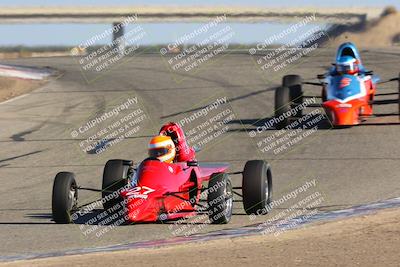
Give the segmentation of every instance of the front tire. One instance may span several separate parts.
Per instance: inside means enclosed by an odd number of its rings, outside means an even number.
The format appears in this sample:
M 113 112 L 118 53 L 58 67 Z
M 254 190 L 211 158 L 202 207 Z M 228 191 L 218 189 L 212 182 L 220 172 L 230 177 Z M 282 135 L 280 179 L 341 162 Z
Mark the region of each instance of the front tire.
M 72 222 L 71 213 L 75 209 L 77 205 L 77 200 L 78 196 L 77 187 L 74 174 L 70 172 L 59 172 L 54 179 L 52 197 L 52 215 L 53 219 L 56 223 L 65 224 Z
M 214 224 L 225 224 L 229 222 L 232 216 L 233 206 L 233 194 L 232 183 L 229 177 L 226 173 L 215 173 L 211 175 L 208 186 L 208 196 L 207 201 L 208 205 L 209 217 L 210 222 Z
M 269 212 L 269 205 L 272 200 L 272 173 L 269 164 L 262 160 L 252 160 L 247 162 L 246 162 L 243 173 L 242 187 L 243 199 L 243 203 L 244 209 L 247 214 L 265 214 Z

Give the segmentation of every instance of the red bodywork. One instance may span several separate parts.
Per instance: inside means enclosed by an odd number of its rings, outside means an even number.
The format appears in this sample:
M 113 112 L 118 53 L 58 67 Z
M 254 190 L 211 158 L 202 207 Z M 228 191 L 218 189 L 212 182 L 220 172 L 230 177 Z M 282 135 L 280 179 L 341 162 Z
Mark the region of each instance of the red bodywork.
M 344 102 L 336 99 L 327 100 L 323 102 L 323 106 L 333 126 L 347 126 L 356 125 L 360 123 L 363 116 L 371 116 L 373 113 L 372 105 L 371 103 L 374 97 L 376 90 L 376 86 L 370 79 L 364 80 L 365 90 L 365 94 L 359 97 Z M 326 96 L 326 89 L 324 86 L 322 94 L 324 99 Z M 339 91 L 342 88 L 338 88 Z M 344 80 L 347 78 L 343 78 Z
M 137 186 L 131 188 L 125 191 L 121 192 L 121 197 L 125 200 L 127 217 L 128 221 L 133 222 L 152 222 L 160 220 L 170 220 L 197 214 L 196 205 L 199 201 L 203 186 L 203 183 L 208 181 L 213 173 L 225 172 L 230 165 L 224 163 L 216 164 L 202 164 L 195 166 L 189 163 L 195 162 L 195 150 L 188 145 L 182 128 L 176 123 L 171 122 L 164 125 L 160 131 L 160 135 L 167 135 L 171 137 L 175 144 L 177 153 L 176 158 L 174 163 L 169 163 L 161 162 L 155 159 L 147 159 L 141 163 L 136 172 L 137 178 Z
M 193 166 L 187 166 L 187 163 L 166 163 L 155 160 L 144 160 L 136 171 L 139 178 L 137 186 L 122 192 L 121 195 L 126 202 L 126 209 L 128 221 L 133 222 L 152 222 L 160 220 L 170 220 L 185 217 L 196 214 L 196 205 L 199 200 L 203 183 L 208 181 L 212 173 L 224 172 L 228 169 L 228 164 L 221 164 Z M 192 199 L 192 201 L 187 200 Z

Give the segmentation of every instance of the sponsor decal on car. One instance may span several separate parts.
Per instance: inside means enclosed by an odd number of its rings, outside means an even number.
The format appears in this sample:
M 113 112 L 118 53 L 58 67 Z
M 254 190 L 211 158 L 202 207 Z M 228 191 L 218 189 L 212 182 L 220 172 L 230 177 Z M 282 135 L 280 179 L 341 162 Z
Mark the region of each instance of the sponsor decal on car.
M 341 79 L 339 87 L 341 89 L 350 85 L 351 81 L 351 79 L 346 77 L 345 77 Z
M 352 106 L 352 104 L 348 103 L 338 103 L 340 104 L 336 105 L 336 107 L 341 108 L 351 108 Z
M 136 198 L 147 199 L 149 194 L 155 191 L 155 190 L 146 186 L 139 186 L 131 189 L 126 193 L 126 197 L 129 199 L 132 198 Z

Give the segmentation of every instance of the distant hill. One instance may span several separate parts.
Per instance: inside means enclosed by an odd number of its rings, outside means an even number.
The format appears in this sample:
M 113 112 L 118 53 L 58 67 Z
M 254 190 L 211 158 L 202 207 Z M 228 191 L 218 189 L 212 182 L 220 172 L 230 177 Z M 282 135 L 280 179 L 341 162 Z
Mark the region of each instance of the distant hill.
M 341 27 L 335 30 L 332 30 L 333 44 L 336 45 L 346 41 L 351 41 L 355 43 L 361 47 L 383 47 L 396 45 L 400 45 L 400 13 L 393 8 L 386 8 L 380 17 L 372 21 L 368 22 L 362 26 L 358 25 L 354 25 L 346 27 Z

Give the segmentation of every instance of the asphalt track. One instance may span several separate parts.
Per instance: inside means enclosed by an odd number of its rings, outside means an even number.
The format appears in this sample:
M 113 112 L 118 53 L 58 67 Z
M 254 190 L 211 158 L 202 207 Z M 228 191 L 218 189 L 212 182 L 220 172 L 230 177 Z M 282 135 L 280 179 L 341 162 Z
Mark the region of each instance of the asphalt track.
M 400 154 L 399 125 L 373 125 L 334 130 L 324 127 L 298 143 L 291 149 L 275 156 L 272 152 L 261 153 L 256 144 L 274 131 L 266 131 L 251 139 L 248 133 L 273 113 L 273 90 L 285 73 L 298 73 L 308 80 L 325 70 L 333 58 L 334 49 L 316 51 L 313 56 L 301 59 L 301 64 L 295 64 L 277 73 L 261 73 L 249 55 L 229 54 L 215 58 L 198 71 L 186 73 L 171 73 L 160 55 L 150 54 L 139 55 L 120 65 L 89 83 L 83 76 L 75 58 L 30 59 L 10 60 L 11 64 L 49 66 L 63 71 L 64 75 L 26 96 L 0 105 L 0 175 L 2 184 L 0 188 L 0 250 L 2 256 L 56 251 L 173 237 L 168 224 L 143 224 L 117 227 L 99 237 L 82 234 L 79 224 L 57 225 L 51 221 L 51 192 L 54 175 L 61 170 L 75 171 L 79 184 L 100 188 L 102 170 L 105 162 L 111 158 L 125 158 L 139 161 L 146 156 L 146 146 L 150 136 L 157 132 L 163 122 L 181 119 L 221 97 L 226 96 L 236 119 L 229 123 L 229 131 L 205 147 L 198 155 L 199 161 L 222 161 L 231 163 L 234 171 L 241 170 L 245 162 L 250 159 L 262 158 L 270 162 L 274 177 L 274 198 L 278 199 L 315 178 L 316 186 L 303 194 L 302 198 L 313 192 L 319 192 L 325 200 L 318 206 L 318 210 L 332 210 L 396 197 L 400 196 Z M 126 101 L 130 97 L 137 97 L 147 116 L 140 131 L 98 155 L 83 152 L 78 143 L 86 137 L 71 137 L 71 132 L 81 125 Z M 372 50 L 362 52 L 364 64 L 386 79 L 398 75 L 399 67 L 400 49 Z M 204 232 L 247 225 L 253 223 L 238 203 L 232 222 L 227 225 L 209 225 L 199 230 Z M 397 105 L 388 101 L 376 106 L 376 114 L 397 113 Z M 268 215 L 258 217 L 256 221 L 263 222 L 296 203 L 295 199 L 284 203 Z M 380 99 L 394 98 L 389 94 L 397 91 L 397 84 L 383 84 L 378 93 L 388 93 Z M 89 201 L 96 198 L 96 193 L 83 193 L 80 198 Z M 240 177 L 232 177 L 235 184 L 240 185 Z

